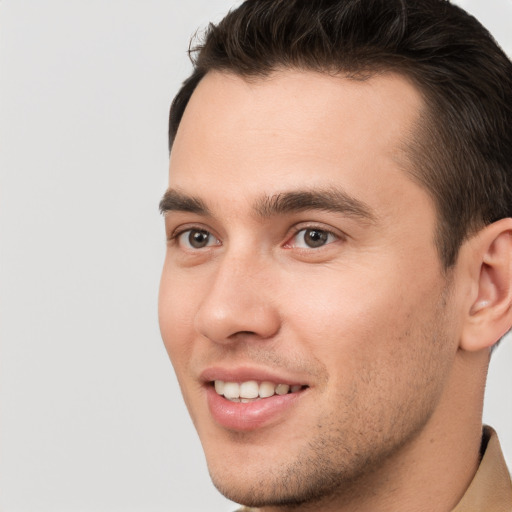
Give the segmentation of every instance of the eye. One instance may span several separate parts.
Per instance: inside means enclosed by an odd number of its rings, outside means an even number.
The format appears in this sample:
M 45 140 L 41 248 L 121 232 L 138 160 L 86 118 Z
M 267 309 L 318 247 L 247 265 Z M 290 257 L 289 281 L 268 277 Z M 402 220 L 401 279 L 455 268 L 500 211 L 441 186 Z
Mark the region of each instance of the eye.
M 189 229 L 182 232 L 176 237 L 179 245 L 185 248 L 194 250 L 201 249 L 207 247 L 216 245 L 220 245 L 219 240 L 213 236 L 210 232 L 202 229 Z
M 339 238 L 329 231 L 316 228 L 305 228 L 307 229 L 302 229 L 296 233 L 287 245 L 299 248 L 313 249 L 321 247 L 337 240 Z

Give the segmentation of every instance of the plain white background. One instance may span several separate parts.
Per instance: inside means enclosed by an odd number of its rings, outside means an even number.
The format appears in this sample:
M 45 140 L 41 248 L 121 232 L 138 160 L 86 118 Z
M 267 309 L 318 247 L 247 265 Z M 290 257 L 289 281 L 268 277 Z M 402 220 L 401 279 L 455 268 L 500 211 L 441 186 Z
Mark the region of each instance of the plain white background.
M 157 323 L 157 288 L 164 251 L 164 232 L 157 205 L 166 185 L 168 160 L 166 136 L 168 107 L 172 98 L 190 69 L 186 54 L 189 37 L 210 20 L 218 20 L 234 2 L 226 0 L 0 0 L 0 322 L 1 345 L 0 374 L 1 449 L 0 464 L 0 511 L 5 512 L 143 511 L 148 512 L 228 512 L 236 507 L 216 493 L 210 482 L 198 440 L 190 422 L 159 335 Z M 499 432 L 510 466 L 512 459 L 512 340 L 508 339 L 496 352 L 491 367 L 485 417 Z M 479 17 L 511 56 L 512 52 L 512 0 L 461 0 L 461 4 Z

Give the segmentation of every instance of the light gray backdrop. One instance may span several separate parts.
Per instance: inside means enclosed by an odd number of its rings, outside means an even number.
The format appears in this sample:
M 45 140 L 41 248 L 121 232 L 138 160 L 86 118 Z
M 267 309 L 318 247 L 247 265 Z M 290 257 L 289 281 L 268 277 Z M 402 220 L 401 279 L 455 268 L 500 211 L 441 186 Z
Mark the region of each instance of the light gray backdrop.
M 182 401 L 157 328 L 157 288 L 164 251 L 164 230 L 156 208 L 167 179 L 166 125 L 169 102 L 190 69 L 185 52 L 190 34 L 225 12 L 234 2 L 224 0 L 5 0 L 0 1 L 0 411 L 1 415 L 0 510 L 6 512 L 142 511 L 147 512 L 226 512 L 234 509 L 210 484 L 200 446 Z M 494 354 L 484 418 L 498 429 L 509 460 L 512 464 L 512 339 Z M 460 0 L 490 28 L 506 50 L 512 55 L 512 0 Z

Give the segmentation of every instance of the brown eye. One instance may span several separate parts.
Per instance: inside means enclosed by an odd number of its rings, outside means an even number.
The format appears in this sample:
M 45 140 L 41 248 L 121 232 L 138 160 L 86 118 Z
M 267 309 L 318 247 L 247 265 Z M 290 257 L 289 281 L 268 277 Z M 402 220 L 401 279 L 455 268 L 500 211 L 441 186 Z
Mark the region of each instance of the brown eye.
M 191 230 L 188 237 L 189 243 L 192 247 L 197 248 L 202 248 L 208 245 L 208 243 L 210 236 L 206 231 L 199 231 Z
M 329 235 L 330 234 L 322 230 L 312 229 L 307 229 L 303 235 L 305 244 L 309 247 L 316 248 L 321 246 L 327 243 Z
M 189 229 L 180 234 L 178 238 L 179 244 L 184 247 L 190 249 L 201 249 L 210 246 L 214 245 L 218 245 L 218 240 L 209 232 L 205 230 L 197 229 Z
M 338 237 L 329 231 L 315 228 L 306 228 L 297 232 L 292 241 L 291 246 L 304 249 L 315 249 L 336 241 Z

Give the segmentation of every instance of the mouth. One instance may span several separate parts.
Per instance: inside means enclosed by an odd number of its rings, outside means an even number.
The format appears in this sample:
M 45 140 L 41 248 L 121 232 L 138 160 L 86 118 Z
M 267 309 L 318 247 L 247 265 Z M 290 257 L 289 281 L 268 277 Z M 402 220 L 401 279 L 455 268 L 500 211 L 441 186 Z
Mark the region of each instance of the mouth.
M 301 404 L 308 404 L 311 386 L 310 382 L 306 382 L 299 377 L 282 374 L 262 368 L 240 366 L 235 368 L 211 367 L 203 371 L 200 376 L 205 392 L 206 403 L 212 420 L 222 428 L 232 431 L 256 431 L 269 428 L 290 421 L 297 421 L 296 413 L 300 410 Z
M 269 381 L 263 381 L 259 382 L 255 380 L 251 380 L 242 382 L 217 380 L 209 382 L 218 395 L 223 397 L 230 402 L 247 403 L 269 399 L 276 395 L 281 396 L 298 393 L 309 387 L 305 385 L 282 383 L 276 383 Z

